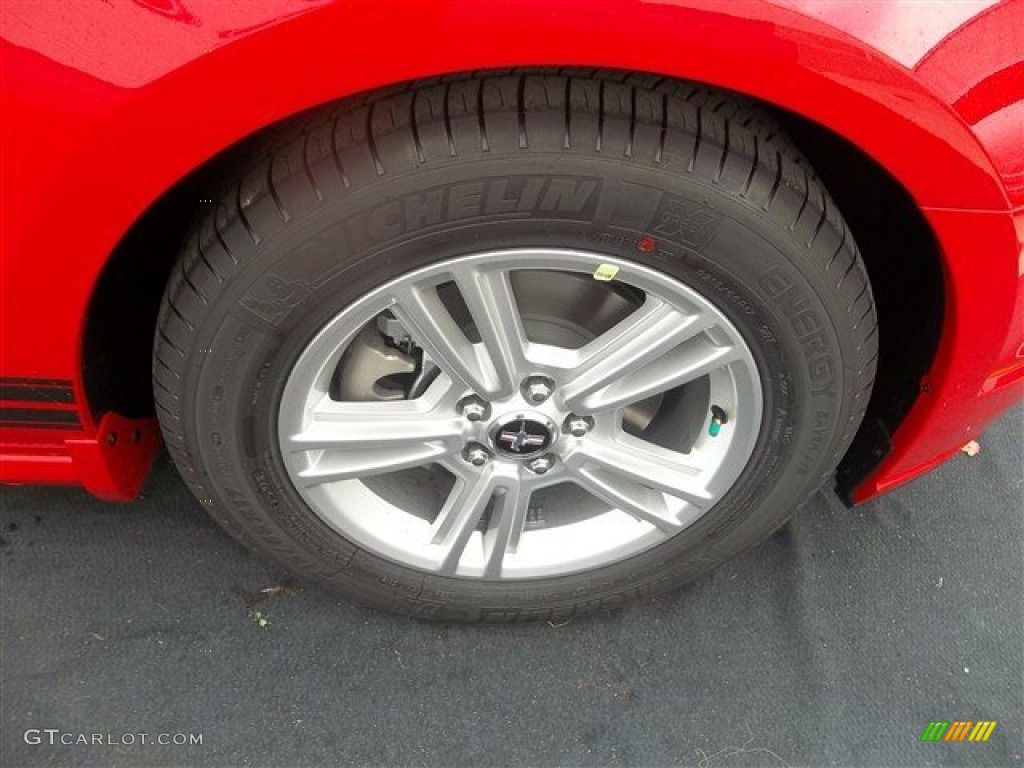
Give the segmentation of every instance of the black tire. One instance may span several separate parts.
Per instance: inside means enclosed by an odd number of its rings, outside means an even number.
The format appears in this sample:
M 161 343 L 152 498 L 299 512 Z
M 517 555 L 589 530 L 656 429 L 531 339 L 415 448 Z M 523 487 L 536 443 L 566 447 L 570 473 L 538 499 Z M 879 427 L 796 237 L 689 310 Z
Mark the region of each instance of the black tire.
M 163 432 L 173 458 L 195 496 L 234 537 L 313 580 L 369 605 L 418 616 L 457 621 L 559 619 L 613 606 L 684 584 L 772 533 L 830 477 L 861 422 L 875 374 L 877 330 L 869 279 L 842 217 L 811 169 L 763 110 L 732 94 L 654 77 L 600 72 L 516 72 L 423 82 L 322 108 L 277 134 L 194 226 L 163 301 L 154 356 L 155 397 Z M 362 550 L 325 525 L 295 491 L 283 467 L 276 441 L 275 415 L 286 374 L 308 340 L 336 312 L 392 277 L 464 251 L 539 245 L 587 249 L 649 265 L 696 289 L 731 319 L 753 348 L 764 389 L 764 416 L 754 454 L 731 490 L 706 516 L 664 544 L 615 565 L 559 578 L 487 583 L 423 573 Z

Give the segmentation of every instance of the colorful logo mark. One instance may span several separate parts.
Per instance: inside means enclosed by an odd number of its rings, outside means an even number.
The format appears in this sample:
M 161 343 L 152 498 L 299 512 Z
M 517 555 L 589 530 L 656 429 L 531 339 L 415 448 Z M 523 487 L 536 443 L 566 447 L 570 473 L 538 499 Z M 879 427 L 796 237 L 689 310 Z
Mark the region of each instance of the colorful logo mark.
M 931 721 L 926 728 L 920 738 L 921 741 L 934 742 L 942 741 L 949 742 L 960 742 L 964 741 L 979 742 L 984 742 L 988 740 L 997 725 L 997 721 Z

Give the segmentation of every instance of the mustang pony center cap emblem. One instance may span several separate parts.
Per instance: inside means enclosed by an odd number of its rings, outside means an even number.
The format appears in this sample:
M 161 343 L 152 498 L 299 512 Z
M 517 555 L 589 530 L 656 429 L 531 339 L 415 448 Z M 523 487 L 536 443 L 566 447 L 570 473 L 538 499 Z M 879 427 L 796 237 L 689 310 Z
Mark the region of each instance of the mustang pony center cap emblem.
M 554 425 L 547 419 L 539 414 L 534 416 L 528 415 L 519 415 L 511 419 L 500 421 L 492 431 L 492 440 L 497 450 L 507 456 L 518 458 L 531 457 L 544 451 L 553 443 Z

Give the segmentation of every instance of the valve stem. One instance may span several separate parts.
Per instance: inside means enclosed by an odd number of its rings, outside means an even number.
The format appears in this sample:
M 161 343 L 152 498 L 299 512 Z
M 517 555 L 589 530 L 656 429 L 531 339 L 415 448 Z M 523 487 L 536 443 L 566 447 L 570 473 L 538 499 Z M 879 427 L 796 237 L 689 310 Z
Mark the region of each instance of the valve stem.
M 720 432 L 722 425 L 728 423 L 728 416 L 724 409 L 717 405 L 711 405 L 711 422 L 709 428 L 709 435 L 716 438 Z

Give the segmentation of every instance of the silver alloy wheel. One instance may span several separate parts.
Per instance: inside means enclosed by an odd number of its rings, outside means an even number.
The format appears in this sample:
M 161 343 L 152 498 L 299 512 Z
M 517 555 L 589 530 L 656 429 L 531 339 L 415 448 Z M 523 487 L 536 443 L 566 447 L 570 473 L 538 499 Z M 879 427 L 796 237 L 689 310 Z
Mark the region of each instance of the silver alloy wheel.
M 367 294 L 331 319 L 300 354 L 286 382 L 278 416 L 278 437 L 284 462 L 294 486 L 321 520 L 357 545 L 407 567 L 446 576 L 505 580 L 561 576 L 613 564 L 664 542 L 704 516 L 735 482 L 751 457 L 762 418 L 762 386 L 751 351 L 733 324 L 705 298 L 679 281 L 638 264 L 583 251 L 551 248 L 492 251 L 465 256 L 413 271 Z M 436 366 L 434 378 L 419 377 L 424 389 L 408 399 L 340 400 L 331 387 L 349 349 L 385 316 L 393 341 L 395 328 L 408 335 L 398 344 L 423 367 Z M 528 272 L 570 276 L 630 298 L 629 312 L 590 332 L 554 309 L 527 317 L 517 275 Z M 671 443 L 675 424 L 660 412 L 669 392 L 685 393 L 675 400 L 702 409 L 692 439 L 684 447 Z M 551 343 L 549 329 L 565 326 L 574 342 Z M 646 402 L 648 415 L 636 425 L 631 412 Z M 688 385 L 705 380 L 699 395 L 686 394 Z M 537 510 L 546 504 L 558 508 L 553 515 Z M 453 287 L 462 313 L 452 309 Z

